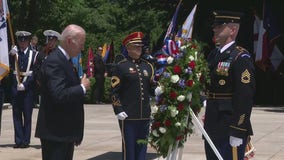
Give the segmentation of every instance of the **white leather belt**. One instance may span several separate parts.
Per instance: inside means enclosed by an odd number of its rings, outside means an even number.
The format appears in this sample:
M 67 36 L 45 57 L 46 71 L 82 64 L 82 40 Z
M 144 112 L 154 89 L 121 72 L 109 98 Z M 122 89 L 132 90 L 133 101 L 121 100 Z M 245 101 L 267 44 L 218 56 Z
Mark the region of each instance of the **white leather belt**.
M 22 76 L 31 76 L 33 72 L 34 71 L 30 71 L 26 72 L 21 72 L 19 73 L 21 77 Z M 17 75 L 18 73 L 15 71 L 13 71 L 13 74 Z

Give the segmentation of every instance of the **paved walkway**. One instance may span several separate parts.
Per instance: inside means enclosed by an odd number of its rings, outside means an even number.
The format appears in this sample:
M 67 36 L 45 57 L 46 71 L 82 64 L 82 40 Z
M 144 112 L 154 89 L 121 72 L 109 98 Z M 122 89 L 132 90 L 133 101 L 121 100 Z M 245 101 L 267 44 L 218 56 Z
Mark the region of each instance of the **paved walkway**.
M 75 148 L 74 156 L 74 160 L 120 160 L 121 153 L 121 143 L 120 134 L 117 121 L 110 105 L 85 105 L 85 132 L 84 139 L 81 145 Z M 252 121 L 255 135 L 251 138 L 256 149 L 256 154 L 253 160 L 284 160 L 284 107 L 254 107 L 252 115 Z M 14 133 L 13 128 L 11 106 L 3 110 L 2 123 L 2 132 L 0 138 L 0 160 L 41 160 L 41 152 L 39 139 L 32 137 L 31 142 L 31 147 L 26 149 L 13 149 L 14 139 L 13 141 Z M 183 157 L 182 160 L 205 160 L 203 144 L 200 133 L 197 132 L 189 138 L 185 145 Z M 161 159 L 150 146 L 148 150 L 147 160 Z M 33 116 L 33 126 L 32 135 L 34 135 L 34 130 L 37 117 L 38 109 L 34 109 Z

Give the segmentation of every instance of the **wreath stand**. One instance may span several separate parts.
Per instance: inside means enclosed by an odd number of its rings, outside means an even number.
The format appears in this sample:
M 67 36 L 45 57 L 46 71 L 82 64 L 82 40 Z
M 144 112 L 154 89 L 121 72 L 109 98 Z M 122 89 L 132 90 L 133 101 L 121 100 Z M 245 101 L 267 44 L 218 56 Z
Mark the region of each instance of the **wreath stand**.
M 205 130 L 204 129 L 202 125 L 199 121 L 197 117 L 191 108 L 189 106 L 191 117 L 192 115 L 192 121 L 195 126 L 199 129 L 207 141 L 212 149 L 219 160 L 223 160 L 223 159 L 219 152 L 215 146 Z M 182 160 L 183 148 L 185 147 L 178 147 L 178 144 L 173 150 L 172 145 L 169 148 L 167 158 L 166 156 L 166 160 Z

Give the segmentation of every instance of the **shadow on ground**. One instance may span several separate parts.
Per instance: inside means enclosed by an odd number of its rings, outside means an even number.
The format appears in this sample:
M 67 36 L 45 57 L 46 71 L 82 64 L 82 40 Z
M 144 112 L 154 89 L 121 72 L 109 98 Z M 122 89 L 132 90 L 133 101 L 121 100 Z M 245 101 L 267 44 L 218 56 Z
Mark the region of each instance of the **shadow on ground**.
M 276 108 L 266 109 L 263 111 L 272 112 L 276 112 L 283 113 L 284 111 L 284 107 L 274 107 Z
M 262 110 L 268 112 L 272 112 L 283 113 L 284 111 L 284 106 L 273 106 L 268 108 L 267 106 L 256 105 L 257 108 L 258 106 L 257 110 Z
M 13 148 L 14 144 L 1 144 L 0 147 L 3 148 Z M 30 145 L 29 148 L 41 149 L 41 145 Z M 25 149 L 23 148 L 16 148 L 19 149 Z
M 114 160 L 121 159 L 121 152 L 107 152 L 105 153 L 92 158 L 86 159 L 89 160 Z M 159 157 L 159 155 L 155 153 L 147 153 L 146 158 L 147 160 L 151 160 L 155 159 Z

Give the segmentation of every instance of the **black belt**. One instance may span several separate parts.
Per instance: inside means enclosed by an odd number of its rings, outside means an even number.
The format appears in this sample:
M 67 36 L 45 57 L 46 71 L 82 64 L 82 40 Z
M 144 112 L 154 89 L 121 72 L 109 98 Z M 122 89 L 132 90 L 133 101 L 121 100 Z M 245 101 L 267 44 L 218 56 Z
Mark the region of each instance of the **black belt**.
M 217 93 L 207 92 L 206 95 L 208 99 L 231 99 L 233 94 L 231 93 Z

